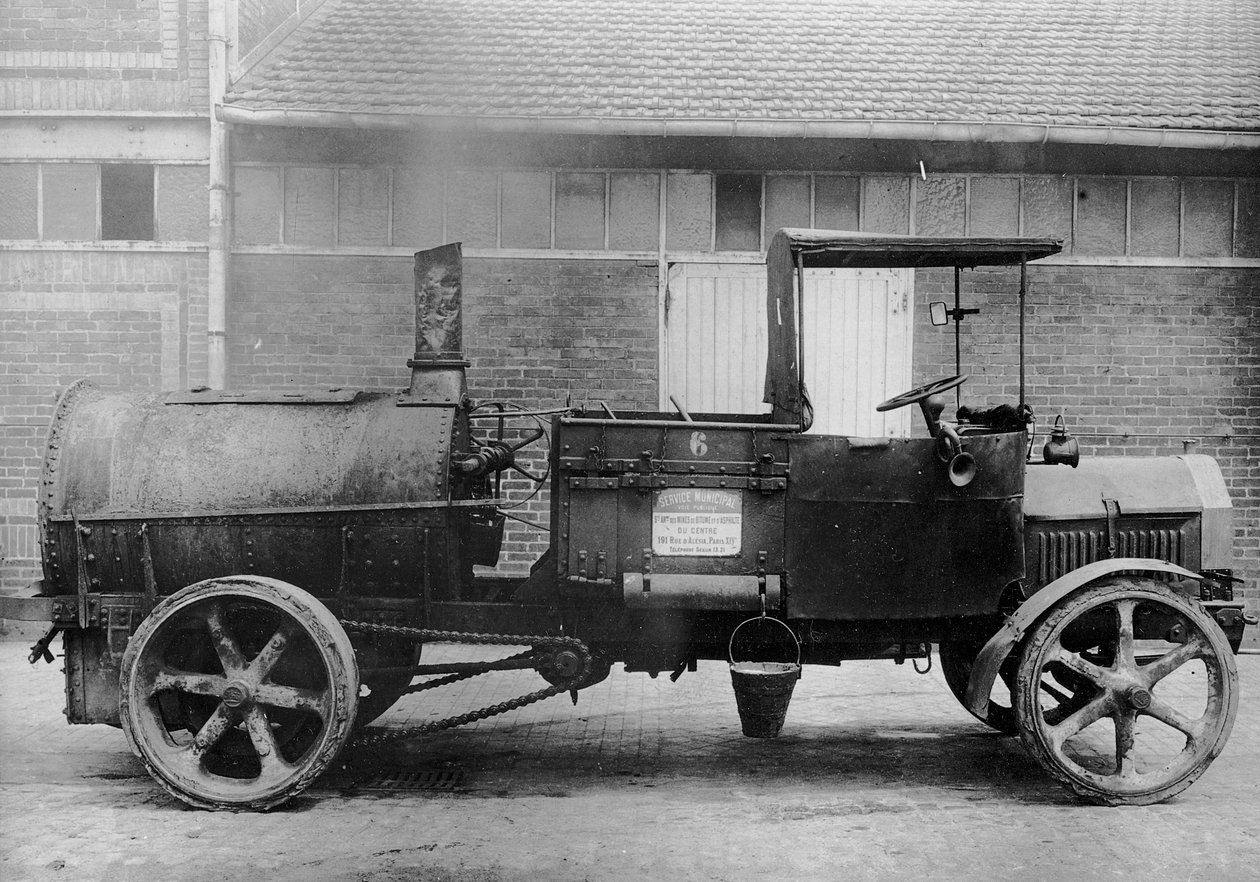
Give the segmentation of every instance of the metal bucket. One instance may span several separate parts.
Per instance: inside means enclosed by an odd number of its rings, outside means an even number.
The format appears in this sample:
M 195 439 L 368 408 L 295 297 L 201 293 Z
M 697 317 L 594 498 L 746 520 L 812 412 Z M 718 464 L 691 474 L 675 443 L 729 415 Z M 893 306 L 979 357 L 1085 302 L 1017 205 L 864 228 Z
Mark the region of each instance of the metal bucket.
M 795 684 L 801 675 L 800 645 L 791 629 L 779 620 L 762 616 L 742 622 L 732 633 L 728 649 L 731 677 L 743 733 L 747 737 L 776 738 L 782 729 Z M 797 653 L 796 662 L 773 662 L 735 661 L 733 657 L 734 636 L 743 626 L 755 621 L 773 621 L 783 626 L 792 638 Z

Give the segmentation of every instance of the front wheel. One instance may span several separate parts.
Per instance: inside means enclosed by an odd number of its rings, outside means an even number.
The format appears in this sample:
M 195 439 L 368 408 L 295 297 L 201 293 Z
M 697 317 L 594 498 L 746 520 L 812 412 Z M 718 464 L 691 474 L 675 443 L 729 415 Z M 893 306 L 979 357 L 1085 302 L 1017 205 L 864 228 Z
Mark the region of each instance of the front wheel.
M 971 711 L 967 704 L 967 691 L 975 660 L 984 644 L 972 642 L 946 642 L 939 645 L 938 652 L 942 675 L 955 698 L 975 717 L 990 727 L 1003 734 L 1012 736 L 1018 733 L 1012 702 L 1010 688 L 1014 679 L 1014 656 L 1008 656 L 999 670 L 999 679 L 991 696 L 985 717 L 980 716 Z
M 1224 634 L 1200 606 L 1160 583 L 1141 578 L 1115 577 L 1094 584 L 1060 601 L 1028 636 L 1019 664 L 1015 692 L 1015 714 L 1022 740 L 1040 764 L 1065 786 L 1088 801 L 1109 805 L 1158 803 L 1188 788 L 1207 768 L 1224 747 L 1237 712 L 1238 686 L 1235 662 Z
M 345 632 L 330 611 L 309 593 L 280 581 L 262 577 L 242 576 L 209 580 L 185 588 L 160 602 L 132 636 L 122 660 L 120 680 L 120 717 L 128 743 L 153 777 L 170 793 L 193 806 L 209 809 L 264 810 L 281 804 L 306 788 L 333 760 L 353 728 L 359 680 L 354 651 Z

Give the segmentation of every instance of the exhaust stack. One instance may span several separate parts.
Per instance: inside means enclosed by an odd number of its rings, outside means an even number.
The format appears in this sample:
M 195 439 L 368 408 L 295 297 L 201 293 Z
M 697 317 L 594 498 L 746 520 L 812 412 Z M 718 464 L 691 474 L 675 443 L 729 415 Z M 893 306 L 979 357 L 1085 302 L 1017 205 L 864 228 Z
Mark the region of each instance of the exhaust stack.
M 462 349 L 462 254 L 460 242 L 415 253 L 414 273 L 415 285 L 415 352 L 407 365 L 413 369 L 408 397 L 435 403 L 459 404 L 466 393 L 465 369 L 468 365 Z

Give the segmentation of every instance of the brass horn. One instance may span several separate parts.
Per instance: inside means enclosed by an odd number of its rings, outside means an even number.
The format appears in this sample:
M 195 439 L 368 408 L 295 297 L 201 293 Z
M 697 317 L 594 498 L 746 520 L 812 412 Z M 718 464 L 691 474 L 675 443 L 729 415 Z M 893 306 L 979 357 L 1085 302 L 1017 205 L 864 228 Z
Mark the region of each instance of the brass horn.
M 947 466 L 948 477 L 952 485 L 959 488 L 965 487 L 973 481 L 977 474 L 977 465 L 974 457 L 962 449 L 961 440 L 956 430 L 949 424 L 939 423 L 937 435 L 937 455 Z
M 970 484 L 977 475 L 977 467 L 975 459 L 970 453 L 961 452 L 949 460 L 948 469 L 949 479 L 954 486 L 961 488 Z

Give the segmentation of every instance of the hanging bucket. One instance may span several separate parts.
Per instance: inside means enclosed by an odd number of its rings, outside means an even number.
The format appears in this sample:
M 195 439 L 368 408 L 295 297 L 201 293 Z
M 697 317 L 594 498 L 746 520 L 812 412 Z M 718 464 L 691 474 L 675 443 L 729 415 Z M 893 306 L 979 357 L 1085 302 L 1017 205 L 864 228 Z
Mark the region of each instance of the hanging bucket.
M 778 619 L 761 616 L 747 620 L 739 625 L 732 633 L 728 649 L 731 677 L 743 733 L 747 737 L 770 738 L 777 737 L 782 728 L 795 685 L 801 674 L 800 645 L 790 627 Z M 772 662 L 734 661 L 733 646 L 736 633 L 747 624 L 758 621 L 775 622 L 787 630 L 796 649 L 796 662 Z

